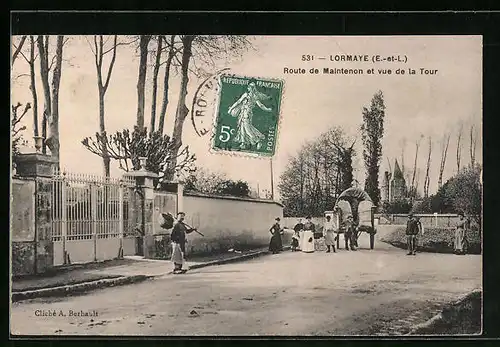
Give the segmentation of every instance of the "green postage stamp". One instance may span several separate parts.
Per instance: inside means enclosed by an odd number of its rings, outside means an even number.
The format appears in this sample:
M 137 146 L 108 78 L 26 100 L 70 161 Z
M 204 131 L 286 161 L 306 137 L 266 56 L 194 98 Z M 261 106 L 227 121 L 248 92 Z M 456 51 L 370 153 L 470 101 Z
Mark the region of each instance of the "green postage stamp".
M 284 85 L 282 80 L 221 75 L 219 81 L 219 95 L 217 105 L 214 130 L 212 142 L 212 150 L 219 151 L 249 154 L 259 156 L 271 157 L 275 154 L 280 114 L 280 109 Z

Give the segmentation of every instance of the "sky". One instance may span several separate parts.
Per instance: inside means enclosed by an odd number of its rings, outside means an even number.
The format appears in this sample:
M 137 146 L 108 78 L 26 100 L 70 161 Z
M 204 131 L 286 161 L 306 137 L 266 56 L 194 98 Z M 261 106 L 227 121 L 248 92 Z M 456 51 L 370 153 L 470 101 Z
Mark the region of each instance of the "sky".
M 420 37 L 398 36 L 373 37 L 293 36 L 260 36 L 251 38 L 254 48 L 232 59 L 216 61 L 216 69 L 227 68 L 235 75 L 283 79 L 285 86 L 282 102 L 276 154 L 272 163 L 275 189 L 290 157 L 296 154 L 304 143 L 316 139 L 331 126 L 341 126 L 351 137 L 359 137 L 363 106 L 368 108 L 373 95 L 379 90 L 383 91 L 386 110 L 384 125 L 382 172 L 388 169 L 388 162 L 401 157 L 401 143 L 406 138 L 405 167 L 412 167 L 415 154 L 415 141 L 422 138 L 417 164 L 421 171 L 420 180 L 422 188 L 428 149 L 428 137 L 432 137 L 433 147 L 431 155 L 430 192 L 436 191 L 442 138 L 448 132 L 452 133 L 444 175 L 444 181 L 456 173 L 456 139 L 460 124 L 464 127 L 462 158 L 462 166 L 469 163 L 469 130 L 471 125 L 475 126 L 479 137 L 476 152 L 476 160 L 482 163 L 482 38 L 478 36 L 432 36 Z M 94 174 L 103 174 L 102 159 L 87 151 L 81 143 L 82 139 L 98 132 L 98 105 L 96 75 L 92 52 L 84 36 L 72 36 L 65 47 L 60 92 L 60 126 L 61 166 L 72 172 Z M 108 133 L 132 127 L 136 122 L 137 94 L 136 89 L 139 59 L 133 48 L 121 45 L 118 49 L 116 61 L 105 101 L 106 126 Z M 252 189 L 267 190 L 271 187 L 271 167 L 269 159 L 246 158 L 211 153 L 209 149 L 210 135 L 201 137 L 196 134 L 189 118 L 184 123 L 183 143 L 188 144 L 197 157 L 197 165 L 209 170 L 223 172 L 231 178 L 248 181 Z M 11 98 L 12 104 L 30 102 L 29 78 L 23 75 L 29 72 L 28 64 L 20 57 L 16 61 L 12 70 Z M 170 102 L 167 110 L 166 133 L 171 134 L 177 102 L 180 79 L 176 75 L 170 82 Z M 362 160 L 362 140 L 356 141 L 355 178 L 362 184 L 366 175 Z M 364 75 L 322 74 L 324 67 L 333 68 L 364 68 Z M 330 55 L 368 55 L 370 62 L 337 62 L 329 60 Z M 148 73 L 146 104 L 146 124 L 150 125 L 151 69 Z M 201 81 L 193 76 L 189 80 L 187 102 L 190 108 L 194 92 Z M 401 56 L 406 62 L 372 62 L 372 55 L 389 56 Z M 319 68 L 320 74 L 285 74 L 283 69 Z M 31 141 L 32 117 L 28 114 L 25 118 L 25 138 Z M 43 109 L 41 82 L 38 78 L 39 109 Z M 438 70 L 434 75 L 420 74 L 420 68 Z M 392 75 L 378 75 L 378 69 L 392 69 Z M 113 163 L 111 175 L 116 177 L 122 173 Z M 314 61 L 301 61 L 302 55 L 315 56 Z M 372 67 L 375 72 L 372 76 L 365 72 Z M 404 75 L 394 73 L 399 68 L 405 71 Z M 410 68 L 416 70 L 415 76 L 408 73 Z M 26 152 L 33 151 L 32 146 L 21 150 Z

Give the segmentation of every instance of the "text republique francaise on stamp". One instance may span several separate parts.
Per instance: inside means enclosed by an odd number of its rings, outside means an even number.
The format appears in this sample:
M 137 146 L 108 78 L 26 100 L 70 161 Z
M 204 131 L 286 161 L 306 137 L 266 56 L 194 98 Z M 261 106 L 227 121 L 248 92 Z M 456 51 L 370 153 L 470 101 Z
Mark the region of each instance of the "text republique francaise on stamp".
M 271 157 L 275 154 L 280 114 L 280 109 L 284 84 L 282 80 L 223 75 L 221 75 L 219 81 L 219 95 L 217 104 L 214 133 L 212 141 L 212 150 L 220 152 L 237 152 L 266 157 Z

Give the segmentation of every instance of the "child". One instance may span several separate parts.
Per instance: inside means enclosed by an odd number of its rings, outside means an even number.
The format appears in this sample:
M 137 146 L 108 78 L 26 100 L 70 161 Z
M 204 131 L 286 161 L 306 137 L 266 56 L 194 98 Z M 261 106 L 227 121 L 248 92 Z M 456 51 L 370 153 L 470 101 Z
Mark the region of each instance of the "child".
M 299 242 L 300 236 L 298 231 L 295 231 L 292 237 L 291 246 L 293 252 L 297 251 L 297 249 L 299 246 Z

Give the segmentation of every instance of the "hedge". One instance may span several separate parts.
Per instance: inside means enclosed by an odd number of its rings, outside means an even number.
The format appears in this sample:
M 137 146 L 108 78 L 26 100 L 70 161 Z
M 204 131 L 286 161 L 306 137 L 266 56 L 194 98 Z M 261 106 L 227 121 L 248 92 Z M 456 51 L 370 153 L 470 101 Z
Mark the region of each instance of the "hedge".
M 445 228 L 425 227 L 423 235 L 419 235 L 418 240 L 418 249 L 425 252 L 446 253 L 453 253 L 454 247 L 454 228 Z M 405 227 L 401 226 L 385 236 L 380 240 L 399 248 L 406 249 L 407 245 L 406 240 Z M 481 237 L 479 231 L 475 230 L 466 230 L 466 237 L 468 241 L 468 249 L 467 253 L 472 254 L 481 254 Z

